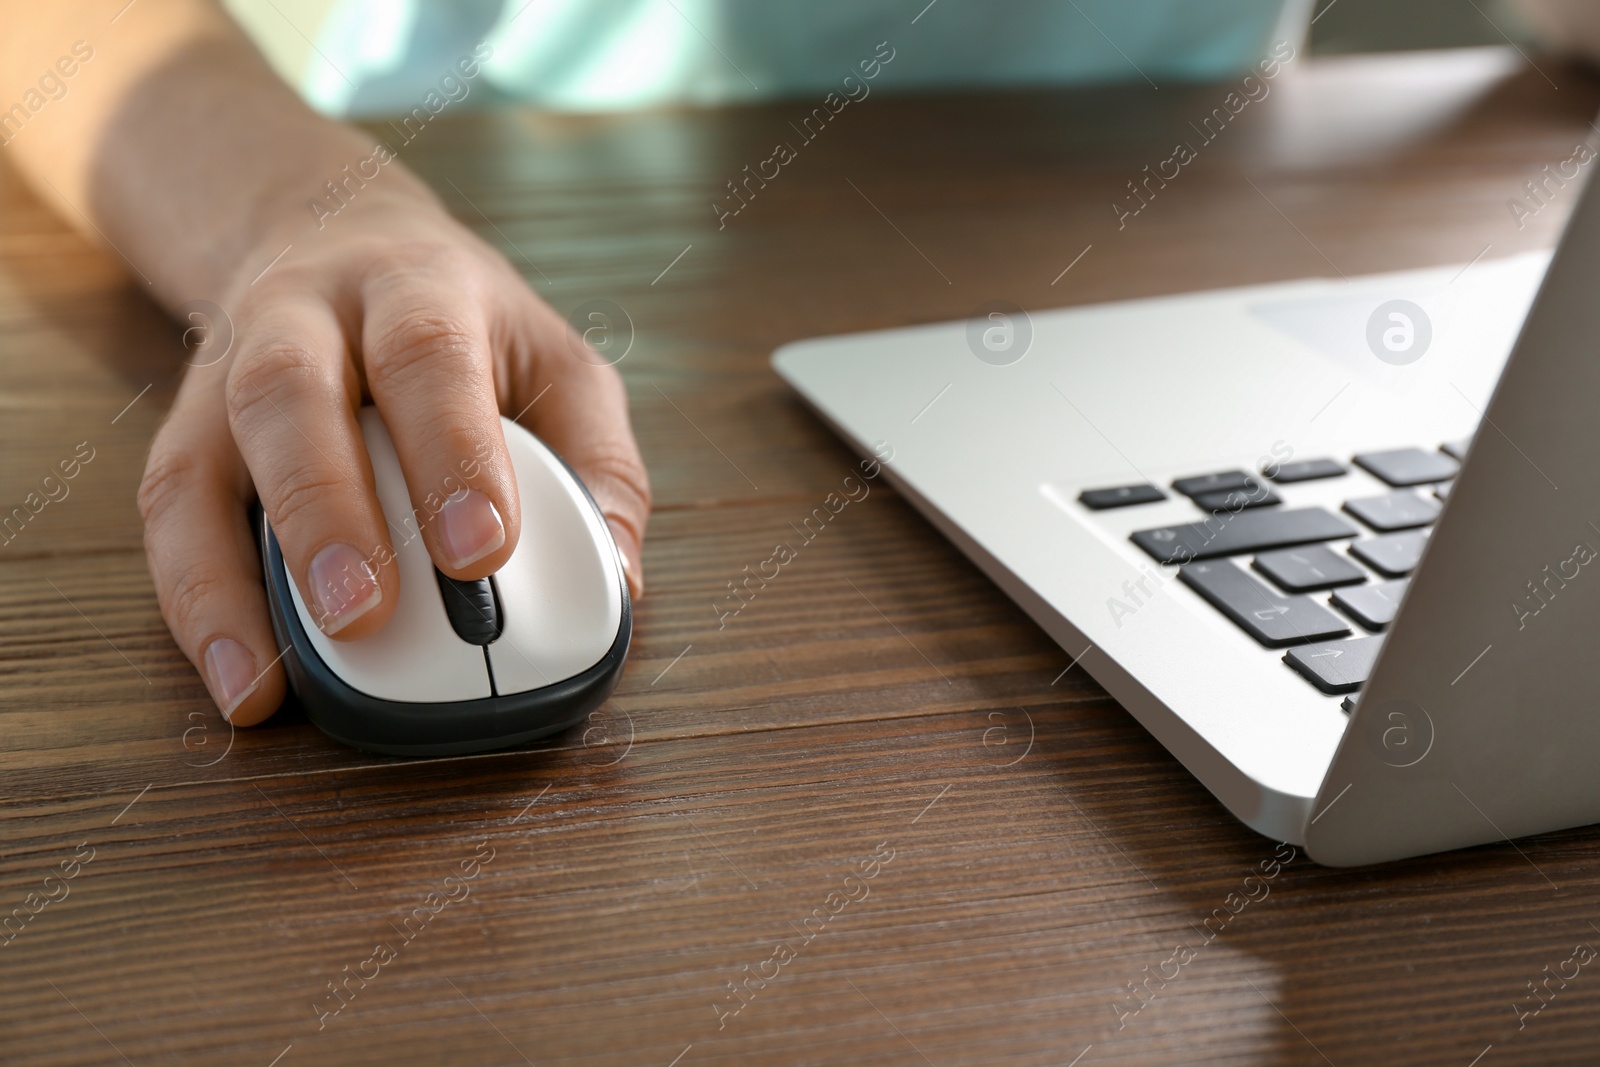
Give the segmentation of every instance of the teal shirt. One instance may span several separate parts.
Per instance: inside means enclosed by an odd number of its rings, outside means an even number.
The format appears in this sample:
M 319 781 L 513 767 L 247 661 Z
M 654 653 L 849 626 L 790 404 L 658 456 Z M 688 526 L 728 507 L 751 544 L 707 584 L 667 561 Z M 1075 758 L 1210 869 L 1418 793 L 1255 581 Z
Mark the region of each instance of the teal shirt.
M 1117 81 L 1151 85 L 1220 78 L 1242 72 L 1280 37 L 1299 46 L 1308 6 L 1301 0 L 932 0 L 542 0 L 340 0 L 312 38 L 326 62 L 314 60 L 303 87 L 314 104 L 333 113 L 407 111 L 477 47 L 482 82 L 505 94 L 554 109 L 590 111 L 684 104 L 705 105 L 822 95 L 839 89 L 845 75 L 862 76 L 862 62 L 881 63 L 872 90 L 1059 85 Z

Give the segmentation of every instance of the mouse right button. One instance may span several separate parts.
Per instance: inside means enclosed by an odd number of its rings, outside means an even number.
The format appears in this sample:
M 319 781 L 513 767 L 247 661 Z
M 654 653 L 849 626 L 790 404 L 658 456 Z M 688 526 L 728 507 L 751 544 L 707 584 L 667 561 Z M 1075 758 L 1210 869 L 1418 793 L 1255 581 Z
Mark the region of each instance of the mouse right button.
M 509 561 L 494 575 L 502 629 L 500 638 L 485 647 L 499 695 L 544 688 L 582 673 L 601 661 L 613 647 L 621 627 L 623 588 L 616 548 L 606 524 L 584 490 L 560 459 L 528 431 L 506 420 L 505 437 L 517 476 L 522 521 L 517 547 Z

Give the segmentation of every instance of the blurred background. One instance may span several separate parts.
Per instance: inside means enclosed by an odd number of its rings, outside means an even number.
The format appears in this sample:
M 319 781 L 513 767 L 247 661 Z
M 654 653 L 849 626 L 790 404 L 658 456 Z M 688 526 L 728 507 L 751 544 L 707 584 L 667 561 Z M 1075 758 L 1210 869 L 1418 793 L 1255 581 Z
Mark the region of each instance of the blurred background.
M 1522 47 L 1531 46 L 1534 37 L 1521 12 L 1504 0 L 1333 0 L 1316 0 L 1316 12 L 1311 28 L 1311 49 L 1316 54 L 1498 45 L 1504 45 L 1508 39 Z
M 712 61 L 693 73 L 660 71 L 663 54 L 724 46 L 737 57 L 737 27 L 718 26 L 711 0 L 224 0 L 283 77 L 322 112 L 345 117 L 409 111 L 459 58 L 488 41 L 492 55 L 483 65 L 485 73 L 453 107 L 479 107 L 518 97 L 558 109 L 590 111 L 676 103 L 724 103 L 753 97 L 733 63 Z M 1502 45 L 1533 46 L 1534 35 L 1522 11 L 1509 0 L 1291 0 L 1281 20 L 1308 35 L 1312 54 Z M 1278 16 L 1276 0 L 1174 0 L 1158 31 L 1171 37 L 1194 30 L 1181 25 L 1186 14 L 1209 19 L 1222 7 L 1234 15 L 1256 9 L 1265 28 Z M 590 40 L 604 34 L 613 52 L 633 50 L 635 80 L 617 79 L 614 64 L 604 79 L 586 80 L 571 42 Z M 1137 56 L 1139 43 L 1122 39 L 1148 27 L 1117 25 L 1117 0 L 1081 0 L 1079 6 Z M 1135 77 L 1093 34 L 1072 34 L 1072 44 L 1106 53 L 1107 67 L 1097 70 L 1080 56 L 1074 61 L 1097 81 Z M 782 35 L 783 5 L 774 3 L 772 16 L 746 31 Z M 1028 82 L 1028 56 L 980 57 L 1010 62 L 1017 72 L 1010 83 Z M 1219 66 L 1175 73 L 1194 81 L 1226 74 Z M 674 96 L 660 84 L 675 74 L 695 91 Z M 982 9 L 947 10 L 940 18 L 988 18 Z M 1542 6 L 1574 8 L 1593 0 L 1535 0 Z M 907 87 L 907 63 L 896 69 L 897 88 Z M 805 88 L 792 85 L 762 95 L 795 95 Z

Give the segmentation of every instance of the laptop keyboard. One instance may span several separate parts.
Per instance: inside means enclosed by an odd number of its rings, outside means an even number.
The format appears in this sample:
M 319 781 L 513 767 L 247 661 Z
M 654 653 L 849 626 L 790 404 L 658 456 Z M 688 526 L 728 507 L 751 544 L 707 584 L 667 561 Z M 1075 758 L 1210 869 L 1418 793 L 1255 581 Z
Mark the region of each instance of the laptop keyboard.
M 1438 451 L 1409 448 L 1355 455 L 1350 462 L 1390 486 L 1389 492 L 1351 494 L 1338 513 L 1322 507 L 1287 508 L 1271 485 L 1346 477 L 1351 468 L 1333 458 L 1292 461 L 1263 476 L 1236 469 L 1176 478 L 1171 489 L 1211 515 L 1206 520 L 1134 531 L 1131 541 L 1161 564 L 1177 566 L 1177 578 L 1264 647 L 1285 650 L 1284 662 L 1320 691 L 1331 695 L 1355 693 L 1370 674 L 1385 629 L 1392 621 L 1469 441 L 1445 443 Z M 1165 490 L 1143 484 L 1086 490 L 1078 501 L 1092 510 L 1132 507 L 1168 499 Z M 1328 542 L 1349 541 L 1341 553 Z

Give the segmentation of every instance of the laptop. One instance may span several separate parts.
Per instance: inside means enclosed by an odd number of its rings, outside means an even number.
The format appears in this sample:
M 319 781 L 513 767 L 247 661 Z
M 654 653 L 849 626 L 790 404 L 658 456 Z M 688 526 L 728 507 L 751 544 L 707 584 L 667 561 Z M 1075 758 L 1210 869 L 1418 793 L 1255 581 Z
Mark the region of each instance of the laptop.
M 1047 311 L 990 303 L 963 321 L 799 341 L 774 352 L 774 368 L 856 450 L 884 461 L 886 477 L 1245 824 L 1330 866 L 1362 865 L 1600 822 L 1600 185 L 1587 185 L 1556 251 L 1382 275 L 1298 281 Z

